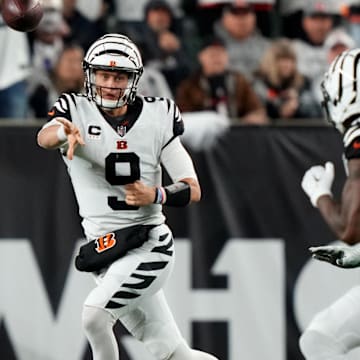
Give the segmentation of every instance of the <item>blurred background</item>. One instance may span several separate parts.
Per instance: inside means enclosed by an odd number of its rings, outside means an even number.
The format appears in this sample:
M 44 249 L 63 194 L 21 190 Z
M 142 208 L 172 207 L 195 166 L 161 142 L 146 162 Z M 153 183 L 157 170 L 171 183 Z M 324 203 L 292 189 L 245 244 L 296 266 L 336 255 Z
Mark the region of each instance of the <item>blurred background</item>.
M 43 0 L 44 16 L 37 30 L 23 34 L 7 27 L 0 16 L 0 263 L 0 353 L 3 360 L 90 360 L 90 352 L 80 322 L 82 304 L 93 283 L 92 277 L 75 271 L 73 260 L 83 236 L 77 207 L 65 167 L 58 152 L 45 152 L 36 145 L 36 134 L 46 120 L 46 114 L 61 92 L 83 91 L 82 58 L 89 45 L 106 32 L 120 32 L 128 35 L 139 47 L 144 60 L 144 74 L 139 85 L 139 93 L 145 96 L 169 97 L 175 100 L 183 114 L 186 129 L 182 139 L 193 158 L 203 192 L 202 202 L 183 209 L 164 209 L 176 239 L 177 263 L 166 289 L 167 296 L 181 330 L 193 346 L 214 353 L 220 360 L 304 360 L 298 349 L 298 337 L 314 314 L 358 282 L 359 270 L 345 271 L 310 260 L 308 247 L 337 241 L 302 190 L 300 184 L 303 173 L 312 165 L 333 161 L 336 168 L 334 194 L 338 196 L 345 178 L 342 160 L 342 142 L 340 134 L 325 120 L 321 107 L 320 82 L 329 64 L 340 52 L 360 46 L 360 1 L 329 1 L 286 0 L 274 1 L 152 0 Z M 140 344 L 117 325 L 122 360 L 153 360 Z

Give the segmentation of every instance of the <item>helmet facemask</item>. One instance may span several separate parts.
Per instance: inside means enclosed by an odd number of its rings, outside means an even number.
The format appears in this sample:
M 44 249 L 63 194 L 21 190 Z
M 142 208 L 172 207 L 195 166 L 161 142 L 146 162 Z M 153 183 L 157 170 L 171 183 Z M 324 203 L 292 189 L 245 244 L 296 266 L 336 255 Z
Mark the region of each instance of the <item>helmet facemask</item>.
M 87 93 L 87 97 L 101 107 L 108 109 L 115 109 L 134 102 L 136 95 L 138 83 L 143 71 L 142 59 L 139 51 L 134 43 L 130 39 L 123 35 L 119 34 L 108 34 L 95 41 L 86 54 L 83 63 L 83 67 L 85 74 L 85 88 Z M 102 94 L 109 88 L 96 83 L 96 72 L 101 70 L 108 72 L 116 72 L 125 73 L 129 76 L 126 87 L 116 88 L 119 93 L 117 99 L 105 99 Z
M 115 70 L 107 68 L 98 68 L 94 67 L 89 69 L 87 73 L 88 79 L 86 79 L 88 92 L 89 92 L 88 96 L 99 106 L 102 108 L 112 109 L 124 106 L 124 105 L 133 103 L 136 95 L 137 89 L 137 84 L 139 80 L 140 75 L 133 72 L 134 71 L 129 72 L 124 70 Z M 100 85 L 96 83 L 96 70 L 112 71 L 123 72 L 127 74 L 128 78 L 126 87 L 120 87 L 112 88 Z M 103 95 L 106 89 L 114 89 L 119 92 L 117 99 L 106 99 Z

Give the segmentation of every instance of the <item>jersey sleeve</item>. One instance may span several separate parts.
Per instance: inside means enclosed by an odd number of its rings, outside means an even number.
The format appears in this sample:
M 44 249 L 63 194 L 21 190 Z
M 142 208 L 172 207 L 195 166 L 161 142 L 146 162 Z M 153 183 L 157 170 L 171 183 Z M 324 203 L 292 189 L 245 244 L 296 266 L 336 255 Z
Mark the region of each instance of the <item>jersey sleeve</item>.
M 344 154 L 346 159 L 360 158 L 360 126 L 356 124 L 356 125 L 353 126 L 346 130 L 343 140 L 344 144 Z
M 47 114 L 47 122 L 51 122 L 55 119 L 59 117 L 64 118 L 70 121 L 72 121 L 70 109 L 71 94 L 62 94 L 57 100 Z
M 175 138 L 173 141 L 166 146 L 162 152 L 161 157 L 161 163 L 166 169 L 171 179 L 174 183 L 179 181 L 185 178 L 193 178 L 197 180 L 197 177 L 193 162 L 190 156 L 186 150 L 181 143 L 179 138 Z
M 165 126 L 166 126 L 164 134 L 164 140 L 162 148 L 164 148 L 176 138 L 184 133 L 184 123 L 179 109 L 173 100 L 166 99 L 166 122 Z

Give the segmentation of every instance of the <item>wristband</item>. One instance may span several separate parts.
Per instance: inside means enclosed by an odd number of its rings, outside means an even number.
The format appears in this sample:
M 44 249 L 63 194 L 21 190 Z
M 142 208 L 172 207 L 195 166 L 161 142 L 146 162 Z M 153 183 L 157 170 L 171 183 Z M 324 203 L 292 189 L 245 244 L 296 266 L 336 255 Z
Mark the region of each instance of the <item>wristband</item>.
M 153 203 L 157 204 L 161 204 L 162 202 L 162 197 L 161 199 L 162 194 L 159 188 L 157 186 L 155 189 L 155 198 Z
M 161 187 L 157 187 L 155 190 L 155 196 L 154 203 L 157 204 L 164 204 L 166 200 L 166 194 L 164 188 Z
M 58 128 L 56 133 L 59 141 L 62 142 L 68 141 L 67 140 L 67 136 L 64 129 L 64 126 L 61 124 Z

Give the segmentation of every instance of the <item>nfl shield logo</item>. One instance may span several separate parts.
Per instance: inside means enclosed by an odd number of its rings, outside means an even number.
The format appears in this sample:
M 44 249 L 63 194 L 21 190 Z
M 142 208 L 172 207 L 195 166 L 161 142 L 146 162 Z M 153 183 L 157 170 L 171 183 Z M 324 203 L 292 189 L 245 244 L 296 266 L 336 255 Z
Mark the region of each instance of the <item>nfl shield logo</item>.
M 117 126 L 117 132 L 122 138 L 126 133 L 126 126 L 120 125 L 121 126 Z

